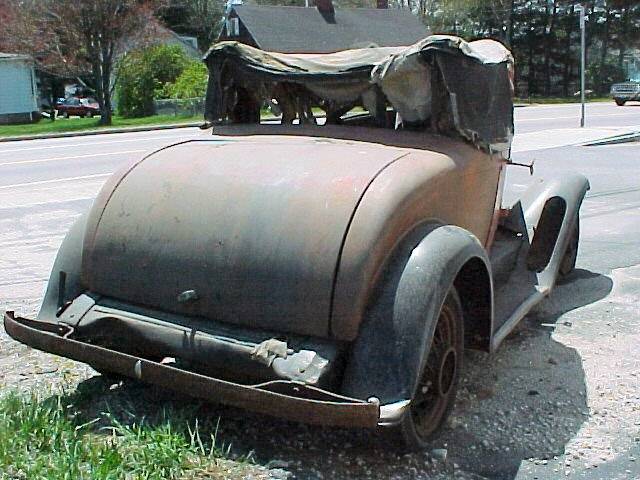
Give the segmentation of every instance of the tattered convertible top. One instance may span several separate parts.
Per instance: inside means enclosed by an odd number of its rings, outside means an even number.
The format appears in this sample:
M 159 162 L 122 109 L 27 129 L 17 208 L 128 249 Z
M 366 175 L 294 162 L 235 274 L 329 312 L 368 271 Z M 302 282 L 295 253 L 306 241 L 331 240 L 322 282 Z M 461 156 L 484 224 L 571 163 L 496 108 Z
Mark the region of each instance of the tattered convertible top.
M 427 127 L 444 134 L 457 134 L 486 150 L 508 152 L 513 134 L 512 72 L 513 60 L 511 54 L 502 44 L 492 40 L 481 40 L 468 43 L 458 37 L 438 35 L 428 37 L 410 47 L 384 47 L 348 50 L 330 54 L 284 54 L 264 51 L 236 42 L 223 42 L 213 45 L 204 58 L 210 71 L 205 118 L 215 123 L 230 118 L 232 111 L 245 104 L 241 97 L 251 97 L 255 103 L 287 94 L 303 96 L 314 105 L 325 109 L 329 120 L 332 112 L 340 112 L 355 105 L 362 105 L 370 111 L 380 110 L 380 98 L 385 108 L 390 104 L 406 125 Z M 248 121 L 241 114 L 235 121 Z

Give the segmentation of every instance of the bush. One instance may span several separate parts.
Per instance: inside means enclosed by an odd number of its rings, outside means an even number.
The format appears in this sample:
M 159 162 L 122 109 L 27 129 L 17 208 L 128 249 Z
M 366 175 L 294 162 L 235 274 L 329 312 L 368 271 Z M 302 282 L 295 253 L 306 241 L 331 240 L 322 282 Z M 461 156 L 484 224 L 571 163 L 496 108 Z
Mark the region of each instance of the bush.
M 188 65 L 190 61 L 182 49 L 176 45 L 159 45 L 130 53 L 121 60 L 118 67 L 118 78 L 116 92 L 118 103 L 118 113 L 124 117 L 141 117 L 155 114 L 153 100 L 157 98 L 167 98 L 170 86 L 180 75 Z
M 202 62 L 194 61 L 187 66 L 173 84 L 169 85 L 167 90 L 171 98 L 187 99 L 196 98 L 201 98 L 205 96 L 206 92 L 208 77 L 208 71 L 206 66 Z

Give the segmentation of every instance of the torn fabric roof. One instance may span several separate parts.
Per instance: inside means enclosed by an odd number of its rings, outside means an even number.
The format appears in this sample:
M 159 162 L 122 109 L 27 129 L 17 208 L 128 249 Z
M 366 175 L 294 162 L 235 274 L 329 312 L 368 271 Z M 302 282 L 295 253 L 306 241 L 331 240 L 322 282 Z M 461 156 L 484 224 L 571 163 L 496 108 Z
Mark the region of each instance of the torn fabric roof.
M 212 46 L 204 58 L 210 72 L 207 100 L 206 119 L 215 122 L 224 117 L 231 105 L 238 104 L 229 100 L 229 91 L 238 92 L 270 100 L 277 85 L 295 86 L 295 92 L 307 92 L 317 106 L 336 105 L 349 106 L 359 104 L 367 107 L 373 94 L 381 94 L 406 123 L 413 125 L 422 124 L 444 134 L 451 134 L 455 132 L 482 149 L 507 152 L 513 136 L 513 59 L 510 52 L 500 43 L 492 40 L 468 42 L 453 36 L 434 35 L 426 38 L 409 47 L 390 47 L 347 50 L 329 54 L 287 54 L 268 52 L 235 42 L 221 42 Z

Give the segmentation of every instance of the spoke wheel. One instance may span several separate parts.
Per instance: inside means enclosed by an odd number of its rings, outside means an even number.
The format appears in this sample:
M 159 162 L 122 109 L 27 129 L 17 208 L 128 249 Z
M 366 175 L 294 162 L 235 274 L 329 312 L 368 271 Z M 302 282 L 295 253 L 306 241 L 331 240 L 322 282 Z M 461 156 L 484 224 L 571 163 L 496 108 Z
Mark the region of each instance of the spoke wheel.
M 440 428 L 448 416 L 454 404 L 460 372 L 462 366 L 463 348 L 463 313 L 459 297 L 453 286 L 447 296 L 440 312 L 427 358 L 415 393 L 411 403 L 411 407 L 400 426 L 402 436 L 406 447 L 411 450 L 422 449 Z

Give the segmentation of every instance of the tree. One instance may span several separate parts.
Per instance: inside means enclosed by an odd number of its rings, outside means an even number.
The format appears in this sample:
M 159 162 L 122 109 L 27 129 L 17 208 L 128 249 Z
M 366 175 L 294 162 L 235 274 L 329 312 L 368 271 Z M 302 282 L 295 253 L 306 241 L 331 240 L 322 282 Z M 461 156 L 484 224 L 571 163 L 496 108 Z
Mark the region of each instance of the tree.
M 160 16 L 163 21 L 174 30 L 183 34 L 193 35 L 197 37 L 200 48 L 206 50 L 216 39 L 222 26 L 225 4 L 225 0 L 169 0 L 160 10 Z
M 171 94 L 171 86 L 189 65 L 189 59 L 179 45 L 157 45 L 132 52 L 123 57 L 119 66 L 119 80 L 116 91 L 117 92 L 119 113 L 126 117 L 140 117 L 155 114 L 154 99 L 170 98 Z
M 102 113 L 100 124 L 109 126 L 112 121 L 112 83 L 115 77 L 114 64 L 118 50 L 141 32 L 151 19 L 155 3 L 150 0 L 21 0 L 6 0 L 14 17 L 10 24 L 3 26 L 0 38 L 10 41 L 13 51 L 31 54 L 44 70 L 78 75 L 89 71 L 96 97 Z
M 168 92 L 172 98 L 186 99 L 201 98 L 205 96 L 206 92 L 208 77 L 208 70 L 204 63 L 199 61 L 191 61 L 189 64 L 178 77 L 167 89 Z

